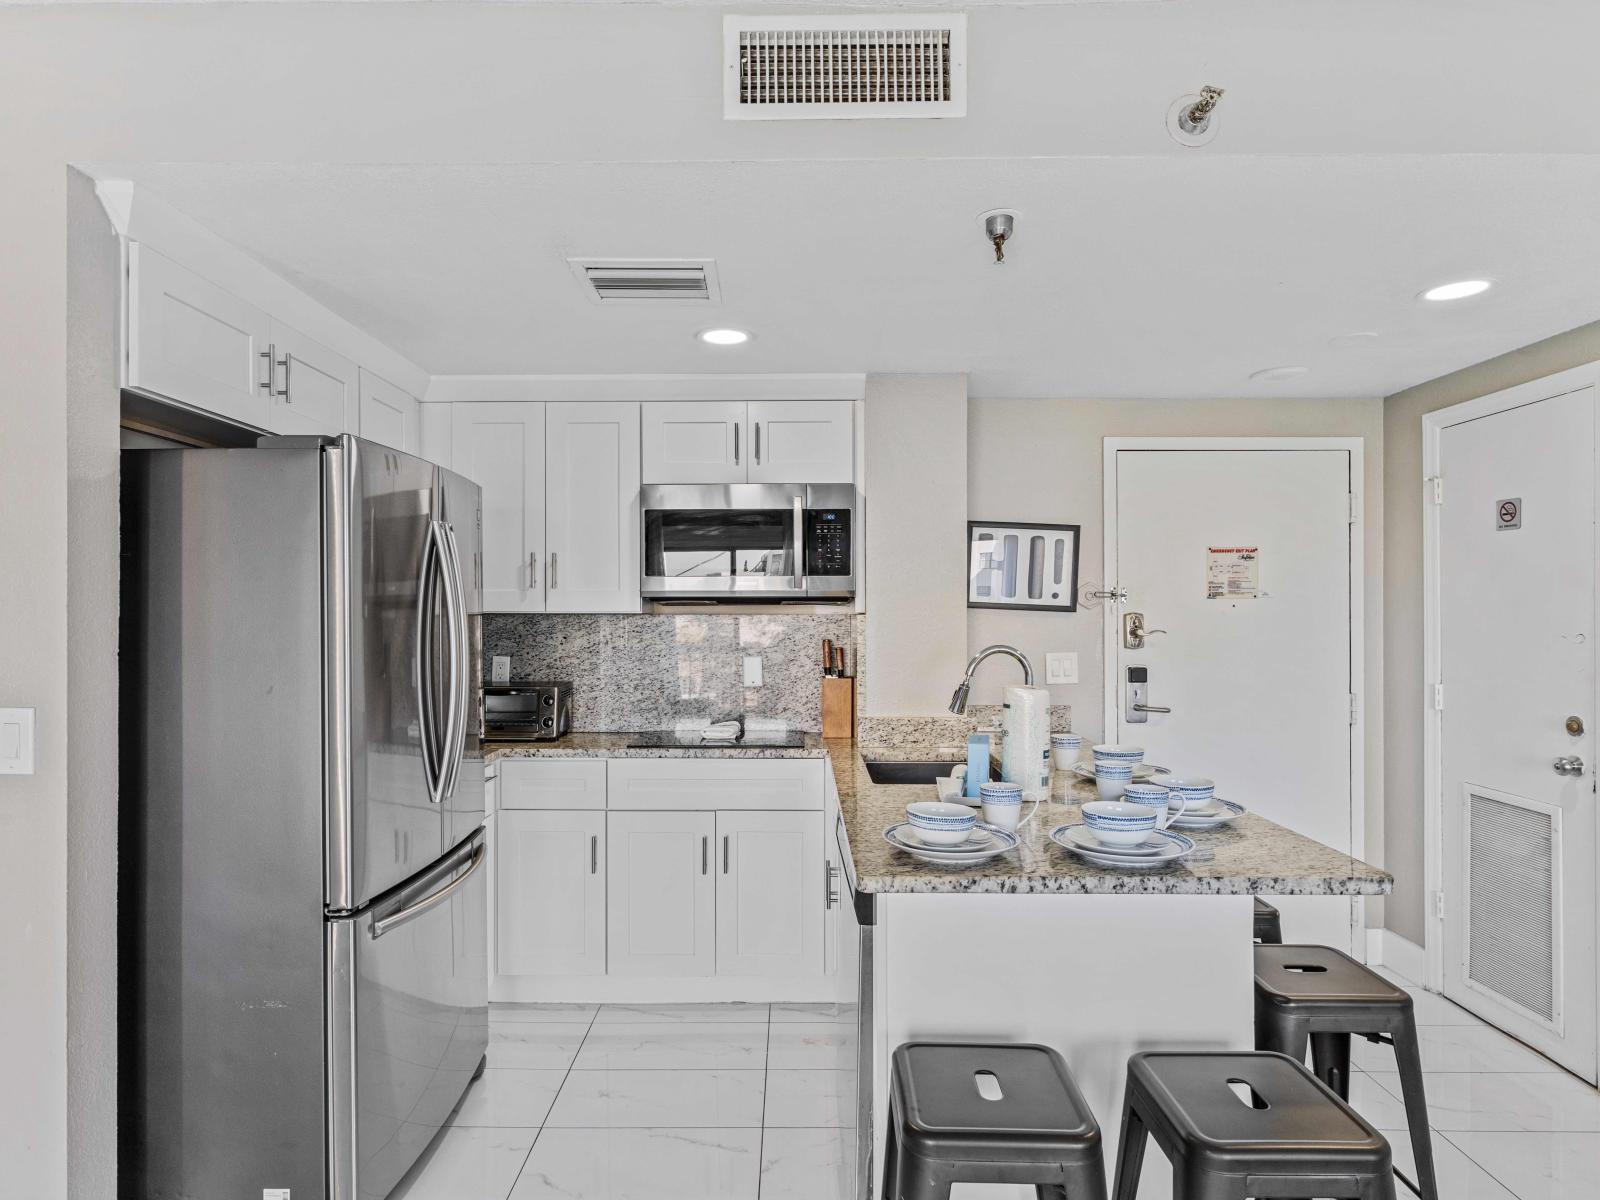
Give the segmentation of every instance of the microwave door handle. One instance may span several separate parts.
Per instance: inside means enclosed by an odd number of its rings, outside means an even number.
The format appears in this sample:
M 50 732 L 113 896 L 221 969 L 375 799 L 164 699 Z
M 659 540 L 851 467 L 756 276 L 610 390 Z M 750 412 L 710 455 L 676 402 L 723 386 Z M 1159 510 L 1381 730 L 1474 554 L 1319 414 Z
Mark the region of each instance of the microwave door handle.
M 433 616 L 436 582 L 435 545 L 431 531 L 423 546 L 421 568 L 417 590 L 418 600 L 416 620 L 415 659 L 418 722 L 425 784 L 431 801 L 437 802 L 439 783 L 438 757 L 436 747 L 436 680 L 432 672 L 434 643 Z
M 792 588 L 796 591 L 804 591 L 804 572 L 803 520 L 804 506 L 804 496 L 795 495 L 793 499 L 793 557 Z

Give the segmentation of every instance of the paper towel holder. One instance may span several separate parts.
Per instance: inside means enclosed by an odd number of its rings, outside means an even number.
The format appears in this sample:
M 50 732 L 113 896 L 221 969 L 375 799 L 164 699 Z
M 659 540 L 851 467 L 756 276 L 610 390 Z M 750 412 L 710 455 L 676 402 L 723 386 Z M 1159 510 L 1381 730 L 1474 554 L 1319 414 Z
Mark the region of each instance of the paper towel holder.
M 1005 644 L 994 644 L 984 648 L 972 657 L 967 665 L 963 679 L 953 694 L 949 707 L 950 712 L 959 715 L 965 713 L 971 685 L 976 668 L 985 659 L 996 654 L 1005 654 L 1015 659 L 1022 667 L 1024 674 L 1024 685 L 1031 687 L 1034 683 L 1034 673 L 1031 664 L 1025 655 L 1015 647 Z

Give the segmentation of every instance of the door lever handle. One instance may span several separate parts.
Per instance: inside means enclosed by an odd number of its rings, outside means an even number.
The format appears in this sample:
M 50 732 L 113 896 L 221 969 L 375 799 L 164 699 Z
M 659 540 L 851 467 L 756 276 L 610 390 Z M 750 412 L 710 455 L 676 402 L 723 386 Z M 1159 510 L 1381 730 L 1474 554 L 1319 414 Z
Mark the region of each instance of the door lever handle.
M 1563 756 L 1555 759 L 1552 765 L 1555 772 L 1560 775 L 1567 776 L 1582 776 L 1586 770 L 1583 760 L 1578 756 Z
M 1153 706 L 1135 703 L 1132 707 L 1134 711 L 1146 713 L 1170 714 L 1173 710 L 1169 707 L 1161 706 Z

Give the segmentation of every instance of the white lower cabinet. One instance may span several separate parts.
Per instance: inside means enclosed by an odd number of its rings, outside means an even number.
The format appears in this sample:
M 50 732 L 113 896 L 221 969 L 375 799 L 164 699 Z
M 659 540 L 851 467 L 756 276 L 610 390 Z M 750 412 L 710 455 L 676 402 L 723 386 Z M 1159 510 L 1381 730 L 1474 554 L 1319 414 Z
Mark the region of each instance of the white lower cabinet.
M 598 975 L 606 972 L 607 847 L 606 814 L 600 811 L 501 811 L 495 815 L 495 972 L 501 975 Z
M 612 812 L 607 815 L 611 883 L 608 918 L 608 969 L 610 974 L 672 977 L 712 975 L 716 967 L 715 924 L 716 879 L 712 870 L 712 842 L 716 833 L 716 815 L 709 812 Z
M 824 816 L 820 812 L 720 811 L 715 816 L 720 858 L 716 894 L 716 970 L 719 975 L 788 977 L 817 975 L 823 969 L 823 918 L 829 883 L 822 849 Z

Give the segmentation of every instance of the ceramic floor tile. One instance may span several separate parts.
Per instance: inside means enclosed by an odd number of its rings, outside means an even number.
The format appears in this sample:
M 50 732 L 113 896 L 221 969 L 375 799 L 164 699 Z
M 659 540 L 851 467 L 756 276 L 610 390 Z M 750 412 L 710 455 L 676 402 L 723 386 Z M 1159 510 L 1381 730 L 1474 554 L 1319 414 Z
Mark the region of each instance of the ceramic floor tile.
M 648 1127 L 715 1128 L 761 1127 L 763 1115 L 764 1071 L 753 1070 L 575 1070 L 568 1075 L 548 1119 L 548 1128 L 644 1128 Z
M 759 1185 L 761 1129 L 545 1129 L 510 1194 L 510 1200 L 756 1200 Z
M 588 1029 L 586 1025 L 574 1023 L 528 1023 L 491 1024 L 487 1054 L 489 1067 L 564 1070 L 571 1066 Z
M 856 1034 L 853 1026 L 834 1023 L 797 1023 L 772 1024 L 767 1065 L 772 1069 L 817 1069 L 850 1070 L 856 1066 Z
M 566 1076 L 566 1071 L 513 1068 L 489 1068 L 468 1088 L 450 1124 L 455 1127 L 530 1127 L 536 1129 L 543 1123 Z
M 1445 1025 L 1476 1026 L 1486 1024 L 1472 1013 L 1440 995 L 1418 987 L 1406 987 L 1406 991 L 1413 997 L 1415 1018 L 1418 1025 Z
M 768 1128 L 785 1127 L 853 1127 L 857 1120 L 857 1075 L 854 1071 L 774 1069 L 767 1074 L 765 1124 Z
M 591 1028 L 574 1065 L 583 1070 L 626 1070 L 761 1069 L 766 1067 L 768 1024 L 744 1022 L 715 1024 L 665 1022 L 603 1025 L 598 1022 Z
M 638 1005 L 609 1004 L 601 1006 L 595 1024 L 634 1024 L 660 1022 L 691 1023 L 765 1023 L 769 1018 L 769 1005 L 749 1003 L 686 1003 Z
M 1444 1135 L 1471 1159 L 1522 1200 L 1592 1200 L 1600 1189 L 1600 1133 L 1478 1132 L 1453 1132 Z
M 855 1193 L 855 1131 L 842 1129 L 768 1129 L 762 1137 L 760 1200 L 853 1200 Z
M 1398 1091 L 1389 1091 L 1373 1076 L 1360 1071 L 1352 1071 L 1349 1101 L 1352 1107 L 1378 1129 L 1407 1128 L 1407 1120 L 1403 1103 L 1398 1097 Z
M 1600 1092 L 1564 1072 L 1531 1073 L 1424 1073 L 1424 1089 L 1431 1122 L 1435 1128 L 1448 1131 L 1493 1131 L 1600 1132 Z M 1401 1095 L 1400 1075 L 1374 1072 L 1367 1076 L 1396 1098 Z M 1376 1124 L 1379 1120 L 1357 1105 L 1358 1109 Z
M 534 1129 L 451 1128 L 444 1131 L 432 1148 L 391 1195 L 389 1200 L 505 1200 L 537 1136 Z
M 546 1023 L 580 1023 L 586 1025 L 593 1021 L 599 1006 L 578 1004 L 520 1004 L 494 1003 L 489 1006 L 490 1023 L 500 1022 L 511 1023 L 523 1022 Z
M 1410 979 L 1388 966 L 1371 964 L 1371 968 L 1377 973 L 1390 981 L 1403 986 L 1420 986 L 1419 982 Z
M 1559 1070 L 1553 1064 L 1513 1039 L 1488 1026 L 1418 1026 L 1418 1034 L 1423 1070 L 1427 1072 L 1538 1072 Z M 1391 1047 L 1372 1043 L 1358 1037 L 1353 1039 L 1352 1062 L 1362 1070 L 1381 1073 L 1396 1071 L 1394 1052 Z
M 854 1025 L 858 1017 L 858 1005 L 826 1002 L 810 1003 L 774 1003 L 771 1007 L 771 1019 L 773 1023 L 838 1023 Z
M 1522 1200 L 1440 1134 L 1436 1133 L 1431 1137 L 1440 1200 Z M 1379 1129 L 1390 1142 L 1395 1168 L 1414 1182 L 1417 1178 L 1414 1157 L 1406 1129 L 1402 1126 L 1398 1128 Z M 1397 1179 L 1396 1195 L 1404 1200 L 1413 1200 L 1413 1194 Z

